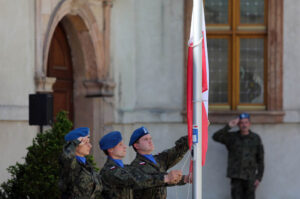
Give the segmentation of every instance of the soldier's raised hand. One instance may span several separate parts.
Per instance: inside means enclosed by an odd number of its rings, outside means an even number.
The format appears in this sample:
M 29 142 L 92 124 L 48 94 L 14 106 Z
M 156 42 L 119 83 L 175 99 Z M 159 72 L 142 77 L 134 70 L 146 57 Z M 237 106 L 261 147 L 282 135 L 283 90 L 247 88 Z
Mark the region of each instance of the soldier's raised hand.
M 229 122 L 228 124 L 231 128 L 237 126 L 237 124 L 238 124 L 240 119 L 239 118 L 235 118 L 237 119 L 234 119 L 230 121 Z
M 191 173 L 187 174 L 189 175 L 184 175 L 184 182 L 187 183 L 192 183 L 193 181 L 193 174 Z
M 260 182 L 259 180 L 256 180 L 254 184 L 255 188 L 257 188 L 259 186 Z
M 77 138 L 80 142 L 79 146 L 80 145 L 83 145 L 89 142 L 89 137 L 87 136 L 85 137 L 81 137 Z
M 182 176 L 182 171 L 180 170 L 173 170 L 169 172 L 165 177 L 165 182 L 169 184 L 175 184 L 179 182 L 181 180 Z

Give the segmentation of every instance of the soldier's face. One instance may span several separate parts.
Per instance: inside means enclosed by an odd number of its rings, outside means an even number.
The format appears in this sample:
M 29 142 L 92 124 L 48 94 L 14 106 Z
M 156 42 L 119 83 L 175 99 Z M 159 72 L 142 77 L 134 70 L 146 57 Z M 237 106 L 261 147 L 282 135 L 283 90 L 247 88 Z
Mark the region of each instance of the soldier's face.
M 90 154 L 90 149 L 91 151 L 92 146 L 90 142 L 90 140 L 88 136 L 87 136 L 83 138 L 81 142 L 76 148 L 76 155 L 83 157 Z
M 249 119 L 245 118 L 244 119 L 240 119 L 239 123 L 238 124 L 241 131 L 241 132 L 245 132 L 245 133 L 249 131 L 250 127 L 250 123 Z
M 151 154 L 154 149 L 154 145 L 152 141 L 152 138 L 150 134 L 148 134 L 144 136 L 139 139 L 138 142 L 135 143 L 134 146 L 138 152 L 138 153 L 143 154 Z
M 110 149 L 108 149 L 109 155 L 114 159 L 123 159 L 126 155 L 127 146 L 122 142 L 124 141 L 122 141 L 114 147 Z

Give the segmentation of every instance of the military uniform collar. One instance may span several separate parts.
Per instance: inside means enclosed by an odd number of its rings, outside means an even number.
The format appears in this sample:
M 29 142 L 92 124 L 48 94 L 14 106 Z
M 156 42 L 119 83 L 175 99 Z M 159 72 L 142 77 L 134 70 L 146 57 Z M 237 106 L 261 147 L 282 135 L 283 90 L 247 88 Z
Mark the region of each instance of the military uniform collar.
M 144 161 L 143 162 L 153 165 L 155 167 L 159 168 L 160 166 L 158 160 L 157 162 L 156 160 L 157 164 L 153 163 L 152 161 L 148 159 L 144 156 L 138 153 L 137 154 L 136 159 L 140 161 Z M 156 157 L 154 156 L 153 156 L 154 158 Z M 139 163 L 141 164 L 142 162 Z
M 108 159 L 110 159 L 120 167 L 124 168 L 124 165 L 122 160 L 118 159 L 113 159 L 112 157 L 108 156 Z
M 76 157 L 77 161 L 85 165 L 86 163 L 86 158 L 85 157 L 81 157 L 76 155 Z
M 157 164 L 157 163 L 153 155 L 151 154 L 144 154 L 146 155 L 141 155 L 143 156 L 147 159 L 151 161 L 152 163 Z
M 248 137 L 252 137 L 253 133 L 250 129 L 249 132 L 250 133 L 246 135 L 242 135 L 241 131 L 238 131 L 240 137 L 246 137 L 244 138 Z
M 108 157 L 107 156 L 107 160 L 105 164 L 106 167 L 113 167 L 113 166 L 121 168 L 123 168 L 117 164 L 114 160 Z

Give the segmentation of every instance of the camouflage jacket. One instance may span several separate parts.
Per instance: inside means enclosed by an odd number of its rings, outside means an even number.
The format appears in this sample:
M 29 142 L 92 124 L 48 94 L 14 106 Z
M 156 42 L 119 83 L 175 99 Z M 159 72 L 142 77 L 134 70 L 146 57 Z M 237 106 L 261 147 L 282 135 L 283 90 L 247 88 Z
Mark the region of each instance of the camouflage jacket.
M 131 166 L 141 169 L 145 174 L 150 174 L 159 172 L 164 173 L 170 168 L 172 167 L 180 161 L 188 150 L 188 139 L 186 135 L 177 140 L 174 147 L 166 150 L 154 156 L 155 160 L 156 160 L 157 164 L 152 163 L 152 162 L 143 156 L 137 153 L 136 157 L 131 164 Z M 164 186 L 157 187 L 144 189 L 140 190 L 134 190 L 134 198 L 137 199 L 165 199 L 167 196 L 167 186 L 174 186 L 165 184 Z M 185 185 L 184 180 L 183 179 L 176 185 Z
M 240 134 L 240 131 L 232 132 L 228 132 L 230 129 L 229 125 L 226 125 L 225 127 L 216 132 L 213 136 L 214 140 L 221 143 L 225 145 L 228 150 L 228 161 L 227 176 L 230 178 L 235 178 L 247 180 L 252 180 L 257 179 L 260 181 L 262 180 L 264 169 L 264 151 L 262 142 L 259 136 L 251 131 L 248 135 L 244 136 Z
M 139 189 L 147 187 L 159 186 L 164 185 L 164 174 L 158 173 L 151 175 L 147 175 L 142 173 L 139 169 L 126 165 L 123 168 L 117 165 L 112 159 L 108 158 L 103 168 L 101 169 L 100 174 L 102 177 L 103 186 L 102 199 L 133 199 L 133 189 Z
M 87 162 L 83 164 L 77 161 L 76 157 L 75 152 L 76 147 L 81 143 L 77 140 L 73 141 L 69 142 L 64 145 L 63 152 L 60 159 L 61 169 L 62 167 L 61 173 L 61 177 L 59 183 L 59 187 L 62 192 L 62 198 L 83 199 L 97 199 L 101 198 L 102 184 L 100 177 L 94 171 L 92 166 Z

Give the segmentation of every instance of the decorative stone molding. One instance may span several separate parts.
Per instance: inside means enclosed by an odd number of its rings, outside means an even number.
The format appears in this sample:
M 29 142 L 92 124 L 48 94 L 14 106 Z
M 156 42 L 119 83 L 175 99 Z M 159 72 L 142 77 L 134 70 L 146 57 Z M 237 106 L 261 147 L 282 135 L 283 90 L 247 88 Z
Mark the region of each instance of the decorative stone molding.
M 115 84 L 112 80 L 87 80 L 83 82 L 84 85 L 87 90 L 86 97 L 112 97 L 114 96 L 114 92 Z
M 247 111 L 251 116 L 251 123 L 258 124 L 264 124 L 281 123 L 285 114 L 283 111 Z M 242 113 L 242 111 L 213 111 L 209 112 L 209 120 L 210 120 L 212 124 L 222 124 L 227 123 L 232 119 L 236 118 L 238 115 Z
M 274 110 L 278 111 L 282 110 L 283 104 L 283 99 L 282 95 L 283 87 L 283 6 L 283 0 L 269 0 L 268 3 L 268 56 L 267 60 L 268 64 L 268 69 L 267 73 L 268 77 L 267 82 L 268 86 L 267 87 L 268 96 L 267 103 L 267 110 Z
M 94 0 L 36 0 L 35 2 L 36 6 L 35 19 L 36 26 L 35 30 L 36 34 L 36 77 L 41 78 L 47 75 L 47 63 L 50 44 L 55 28 L 59 22 L 66 18 L 72 22 L 76 30 L 81 34 L 88 34 L 91 40 L 95 54 L 95 61 L 96 73 L 97 79 L 101 79 L 107 77 L 109 70 L 109 61 L 110 53 L 109 55 L 110 33 L 110 13 L 113 1 L 109 0 L 102 0 L 104 1 Z M 78 20 L 72 21 L 72 19 L 76 19 L 81 18 Z
M 53 92 L 53 89 L 52 89 L 55 82 L 56 82 L 56 78 L 50 77 L 37 77 L 35 78 L 36 86 L 36 92 L 43 93 L 47 92 L 48 93 Z

